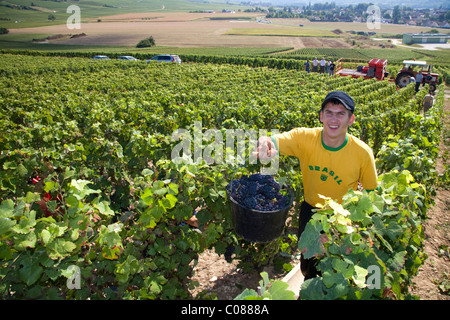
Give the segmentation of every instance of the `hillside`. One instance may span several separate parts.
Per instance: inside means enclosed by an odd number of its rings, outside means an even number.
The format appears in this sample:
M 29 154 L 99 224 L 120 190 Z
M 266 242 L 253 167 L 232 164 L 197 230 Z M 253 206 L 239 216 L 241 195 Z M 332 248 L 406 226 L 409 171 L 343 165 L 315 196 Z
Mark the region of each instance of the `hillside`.
M 140 12 L 184 12 L 200 10 L 215 10 L 230 9 L 247 8 L 243 6 L 225 4 L 225 1 L 215 0 L 211 0 L 206 4 L 200 1 L 176 0 L 143 0 L 139 1 L 127 0 L 105 0 L 76 1 L 70 0 L 68 1 L 19 0 L 15 1 L 0 1 L 0 26 L 8 28 L 17 28 L 64 24 L 72 12 L 67 13 L 67 8 L 71 5 L 77 5 L 81 9 L 81 20 L 96 18 L 103 16 Z M 50 15 L 53 15 L 53 20 L 48 19 Z

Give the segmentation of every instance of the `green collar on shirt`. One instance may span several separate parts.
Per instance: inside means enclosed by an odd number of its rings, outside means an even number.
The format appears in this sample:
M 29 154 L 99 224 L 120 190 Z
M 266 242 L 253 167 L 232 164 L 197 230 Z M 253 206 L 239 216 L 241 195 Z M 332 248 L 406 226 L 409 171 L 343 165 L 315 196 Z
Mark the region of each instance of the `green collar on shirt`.
M 322 145 L 326 150 L 331 151 L 338 151 L 345 147 L 348 142 L 349 138 L 347 133 L 346 136 L 345 140 L 341 146 L 335 148 L 327 146 L 323 141 L 323 129 L 321 132 L 321 137 Z

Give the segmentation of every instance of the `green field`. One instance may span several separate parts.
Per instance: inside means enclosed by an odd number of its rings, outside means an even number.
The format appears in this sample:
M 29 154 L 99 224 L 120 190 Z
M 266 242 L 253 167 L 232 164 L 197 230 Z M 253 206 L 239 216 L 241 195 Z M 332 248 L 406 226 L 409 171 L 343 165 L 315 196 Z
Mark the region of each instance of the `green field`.
M 242 8 L 242 10 L 249 7 L 232 4 L 234 5 L 227 4 L 219 0 L 209 0 L 206 5 L 203 1 L 171 0 L 143 0 L 139 1 L 127 0 L 111 0 L 105 1 L 101 0 L 79 1 L 59 1 L 25 0 L 7 1 L 0 1 L 0 27 L 13 28 L 35 27 L 58 24 L 64 24 L 71 14 L 66 12 L 69 5 L 76 5 L 80 7 L 82 20 L 91 19 L 103 16 L 116 15 L 127 13 L 144 12 L 185 12 L 199 10 L 217 10 Z M 56 19 L 50 22 L 48 18 L 50 14 L 54 15 Z M 31 2 L 36 6 L 31 6 Z

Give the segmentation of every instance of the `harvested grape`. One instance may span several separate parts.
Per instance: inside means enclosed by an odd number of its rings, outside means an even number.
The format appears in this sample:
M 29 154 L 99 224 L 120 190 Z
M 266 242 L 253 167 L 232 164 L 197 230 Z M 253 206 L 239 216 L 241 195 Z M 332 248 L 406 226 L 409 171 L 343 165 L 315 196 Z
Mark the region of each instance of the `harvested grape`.
M 262 175 L 258 173 L 249 176 L 243 175 L 239 180 L 232 180 L 230 184 L 227 187 L 227 191 L 234 200 L 242 206 L 251 209 L 261 211 L 276 211 L 285 208 L 288 203 L 287 197 L 280 192 L 281 188 L 272 176 L 268 175 Z

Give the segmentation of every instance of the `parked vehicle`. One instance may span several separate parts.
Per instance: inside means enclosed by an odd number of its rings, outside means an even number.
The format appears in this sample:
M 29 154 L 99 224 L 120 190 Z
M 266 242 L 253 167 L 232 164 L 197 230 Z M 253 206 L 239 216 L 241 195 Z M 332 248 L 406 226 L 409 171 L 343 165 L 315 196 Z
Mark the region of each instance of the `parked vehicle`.
M 132 56 L 120 56 L 116 59 L 121 60 L 126 60 L 133 61 L 137 61 L 140 60 Z
M 148 60 L 147 61 L 147 62 L 154 61 L 171 62 L 175 62 L 181 65 L 182 62 L 179 56 L 177 55 L 157 55 Z
M 91 59 L 100 60 L 109 60 L 110 58 L 108 56 L 104 55 L 97 55 L 95 56 Z

